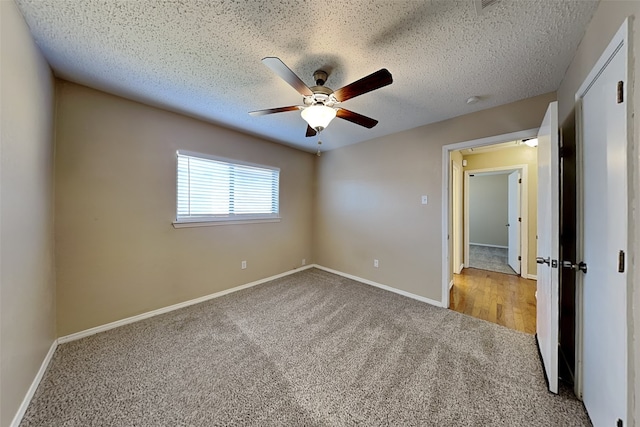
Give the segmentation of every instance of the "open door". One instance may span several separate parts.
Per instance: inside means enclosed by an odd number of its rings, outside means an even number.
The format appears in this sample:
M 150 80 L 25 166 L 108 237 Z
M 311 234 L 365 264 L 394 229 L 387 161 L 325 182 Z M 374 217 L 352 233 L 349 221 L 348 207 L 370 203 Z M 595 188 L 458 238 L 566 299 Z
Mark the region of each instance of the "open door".
M 558 119 L 557 102 L 552 102 L 549 106 L 538 134 L 538 204 L 537 227 L 538 238 L 537 245 L 537 340 L 550 392 L 558 393 L 558 348 L 559 316 L 559 271 L 558 267 L 559 249 L 559 164 Z
M 519 275 L 521 272 L 520 249 L 521 218 L 520 211 L 520 171 L 513 171 L 508 176 L 508 262 L 509 266 Z

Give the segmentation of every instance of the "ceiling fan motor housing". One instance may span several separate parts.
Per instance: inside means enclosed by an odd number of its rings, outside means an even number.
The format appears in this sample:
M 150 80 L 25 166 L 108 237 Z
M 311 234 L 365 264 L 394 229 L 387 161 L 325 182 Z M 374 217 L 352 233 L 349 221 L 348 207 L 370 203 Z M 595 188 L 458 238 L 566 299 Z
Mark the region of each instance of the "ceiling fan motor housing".
M 316 70 L 313 75 L 313 77 L 315 81 L 317 86 L 323 86 L 326 81 L 328 77 L 328 73 L 322 70 Z
M 333 91 L 327 87 L 321 86 L 315 86 L 311 88 L 311 89 L 314 94 L 311 96 L 306 96 L 302 99 L 305 106 L 316 105 L 324 105 L 329 107 L 333 107 L 338 102 L 333 95 Z
M 324 85 L 328 77 L 328 73 L 322 70 L 316 70 L 313 75 L 316 85 L 310 88 L 313 93 L 313 96 L 305 96 L 303 100 L 306 106 L 315 105 L 323 105 L 332 107 L 338 102 L 332 95 L 334 91 Z

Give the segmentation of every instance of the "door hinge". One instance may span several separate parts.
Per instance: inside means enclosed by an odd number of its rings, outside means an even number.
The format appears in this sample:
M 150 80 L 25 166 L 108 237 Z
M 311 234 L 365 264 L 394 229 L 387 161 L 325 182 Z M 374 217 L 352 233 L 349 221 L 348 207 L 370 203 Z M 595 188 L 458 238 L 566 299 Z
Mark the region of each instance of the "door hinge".
M 616 425 L 616 427 L 623 427 L 623 421 L 620 419 L 618 419 Z
M 619 104 L 623 102 L 624 102 L 624 85 L 623 81 L 619 81 L 617 87 L 617 103 Z
M 521 220 L 521 217 L 519 217 L 518 220 L 519 222 L 523 222 Z
M 619 273 L 623 273 L 625 270 L 625 252 L 622 250 L 620 250 L 619 253 L 618 267 L 618 271 Z
M 521 256 L 518 256 L 518 261 L 521 261 Z
M 522 183 L 522 179 L 520 178 L 519 177 L 518 183 L 521 184 Z

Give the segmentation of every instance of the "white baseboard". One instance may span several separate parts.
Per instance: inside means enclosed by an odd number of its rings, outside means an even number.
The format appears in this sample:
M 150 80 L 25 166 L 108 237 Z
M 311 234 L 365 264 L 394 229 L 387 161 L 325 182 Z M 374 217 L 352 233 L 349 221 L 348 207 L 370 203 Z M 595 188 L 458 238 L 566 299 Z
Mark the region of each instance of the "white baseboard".
M 499 248 L 508 249 L 508 246 L 496 245 L 489 244 L 475 243 L 470 242 L 469 245 L 481 246 L 486 247 L 492 247 Z
M 290 275 L 313 267 L 313 265 L 307 265 L 289 271 L 232 288 L 180 303 L 154 310 L 99 326 L 58 338 L 58 343 L 60 344 L 76 340 L 125 325 L 129 324 L 155 316 L 176 310 L 216 298 L 245 289 L 276 279 Z
M 530 274 L 526 274 L 526 278 L 529 279 L 533 280 L 537 280 L 537 275 Z
M 453 273 L 456 274 L 461 274 L 461 273 L 464 268 L 464 263 L 460 264 L 460 265 L 458 269 L 454 269 Z
M 22 402 L 9 427 L 18 427 L 21 422 L 32 399 L 56 350 L 58 344 L 58 340 L 54 340 L 39 369 Z
M 439 307 L 444 307 L 441 301 L 437 301 L 401 290 L 382 284 L 366 279 L 346 273 L 345 273 L 315 264 L 314 267 L 335 274 L 360 282 L 366 284 L 379 288 L 414 299 L 423 302 Z
M 454 280 L 451 280 L 449 284 L 449 290 L 451 290 L 451 288 L 452 288 L 454 284 Z

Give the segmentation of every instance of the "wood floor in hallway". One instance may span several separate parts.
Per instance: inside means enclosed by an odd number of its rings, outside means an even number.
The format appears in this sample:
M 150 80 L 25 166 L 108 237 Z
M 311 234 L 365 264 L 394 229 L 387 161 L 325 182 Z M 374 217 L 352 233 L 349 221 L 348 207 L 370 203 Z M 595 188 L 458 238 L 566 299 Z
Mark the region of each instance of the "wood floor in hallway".
M 459 312 L 505 326 L 518 331 L 534 334 L 536 330 L 536 281 L 522 278 L 518 276 L 471 268 L 466 268 L 458 275 L 454 275 L 454 283 L 450 293 L 450 309 Z

